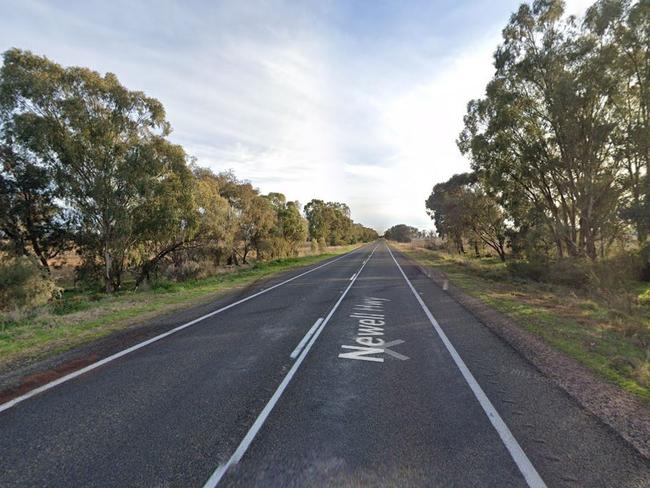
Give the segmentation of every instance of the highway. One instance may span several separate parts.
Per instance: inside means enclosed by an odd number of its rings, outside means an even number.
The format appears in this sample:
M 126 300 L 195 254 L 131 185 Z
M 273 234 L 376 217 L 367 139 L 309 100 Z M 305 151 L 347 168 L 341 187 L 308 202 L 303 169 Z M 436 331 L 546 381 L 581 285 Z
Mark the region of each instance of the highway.
M 166 335 L 135 347 L 79 374 L 0 408 L 0 487 L 91 487 L 338 486 L 594 486 L 641 487 L 650 485 L 650 463 L 605 425 L 591 415 L 419 271 L 418 267 L 380 241 L 315 266 L 273 277 L 241 296 L 224 297 L 197 316 L 179 314 L 178 323 Z

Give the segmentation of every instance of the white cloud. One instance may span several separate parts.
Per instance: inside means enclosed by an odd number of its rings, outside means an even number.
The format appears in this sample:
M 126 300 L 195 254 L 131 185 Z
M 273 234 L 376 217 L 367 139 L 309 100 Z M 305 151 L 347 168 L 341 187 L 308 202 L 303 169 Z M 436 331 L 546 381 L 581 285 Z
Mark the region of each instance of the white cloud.
M 519 1 L 503 0 L 487 3 L 476 0 L 439 6 L 426 0 L 403 3 L 397 0 L 370 5 L 345 2 L 228 1 L 207 3 L 151 2 L 53 2 L 0 0 L 0 50 L 16 46 L 44 54 L 63 64 L 89 66 L 99 71 L 112 71 L 130 88 L 142 90 L 162 100 L 175 131 L 172 136 L 203 164 L 218 170 L 233 169 L 240 178 L 249 179 L 264 192 L 279 191 L 305 204 L 311 197 L 349 202 L 354 219 L 381 229 L 396 223 L 432 227 L 423 204 L 434 184 L 469 168 L 455 146 L 468 100 L 480 96 L 491 74 L 492 53 L 498 42 L 500 31 Z M 583 11 L 589 0 L 569 1 L 569 13 Z

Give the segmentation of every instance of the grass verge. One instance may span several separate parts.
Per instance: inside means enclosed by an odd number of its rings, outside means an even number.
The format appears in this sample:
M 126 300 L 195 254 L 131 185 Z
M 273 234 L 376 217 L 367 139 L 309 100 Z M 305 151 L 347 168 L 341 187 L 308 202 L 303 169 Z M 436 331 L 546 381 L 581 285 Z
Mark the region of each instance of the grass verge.
M 125 291 L 112 295 L 90 292 L 67 291 L 62 298 L 47 306 L 23 315 L 8 314 L 0 316 L 0 371 L 7 371 L 17 366 L 55 355 L 106 336 L 115 331 L 121 330 L 171 312 L 188 308 L 211 300 L 227 291 L 244 287 L 259 279 L 277 273 L 312 264 L 352 250 L 358 245 L 337 247 L 319 255 L 304 256 L 260 263 L 208 278 L 177 283 L 171 282 L 162 283 L 148 291 Z
M 451 282 L 464 291 L 510 317 L 520 326 L 543 339 L 548 343 L 628 391 L 650 402 L 650 299 L 650 283 L 637 283 L 631 291 L 638 297 L 634 307 L 623 310 L 615 308 L 597 293 L 579 292 L 565 286 L 537 282 L 513 276 L 502 262 L 495 258 L 468 258 L 452 256 L 444 252 L 398 244 L 401 251 L 421 264 L 445 273 Z

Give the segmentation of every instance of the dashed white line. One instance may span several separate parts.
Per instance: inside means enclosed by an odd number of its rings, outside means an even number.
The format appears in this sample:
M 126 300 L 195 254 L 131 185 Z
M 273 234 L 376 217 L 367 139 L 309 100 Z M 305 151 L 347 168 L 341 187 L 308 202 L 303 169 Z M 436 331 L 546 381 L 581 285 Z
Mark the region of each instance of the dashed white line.
M 355 253 L 357 250 L 350 252 L 306 271 L 272 286 L 261 290 L 254 294 L 227 305 L 168 331 L 116 353 L 103 359 L 55 380 L 32 390 L 22 395 L 0 405 L 0 412 L 7 410 L 20 403 L 32 397 L 93 370 L 128 354 L 167 337 L 211 317 L 286 284 L 306 275 L 340 260 Z
M 294 350 L 290 355 L 291 358 L 294 359 L 298 356 L 300 352 L 309 339 L 313 334 L 324 319 L 322 317 L 316 320 L 316 321 L 297 346 Z
M 239 462 L 245 453 L 288 385 L 318 337 L 331 318 L 367 263 L 374 253 L 377 247 L 376 245 L 369 256 L 364 262 L 356 274 L 355 280 L 351 281 L 347 288 L 339 298 L 315 332 L 306 346 L 302 351 L 268 402 L 258 416 L 240 443 L 235 451 L 226 463 L 219 466 L 217 468 L 205 484 L 203 488 L 212 488 L 216 487 L 229 468 Z
M 353 281 L 356 275 L 356 273 L 355 273 L 350 277 L 349 281 Z
M 511 432 L 458 353 L 426 305 L 409 280 L 388 246 L 387 247 L 393 260 L 443 343 L 480 404 L 528 484 L 532 488 L 546 488 L 545 483 Z

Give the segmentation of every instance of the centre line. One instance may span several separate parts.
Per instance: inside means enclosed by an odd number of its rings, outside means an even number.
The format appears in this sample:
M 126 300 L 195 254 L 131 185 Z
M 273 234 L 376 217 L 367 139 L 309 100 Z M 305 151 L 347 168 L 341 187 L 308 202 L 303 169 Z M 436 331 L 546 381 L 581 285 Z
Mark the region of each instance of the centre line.
M 306 343 L 324 319 L 321 317 L 316 320 L 316 321 L 300 342 L 294 350 L 290 355 L 291 358 L 294 359 L 298 356 L 300 352 Z
M 525 479 L 530 488 L 545 488 L 546 485 L 510 430 L 476 380 L 422 299 L 409 280 L 390 249 L 387 245 L 389 252 L 391 256 L 412 292 L 457 366 L 490 421 Z
M 233 454 L 227 462 L 219 466 L 205 483 L 204 488 L 215 488 L 230 467 L 238 463 L 246 452 L 257 434 L 261 428 L 305 358 L 311 348 L 353 285 L 363 269 L 374 253 L 378 246 L 375 247 L 359 269 L 355 277 L 344 291 L 315 332 L 306 346 L 303 350 L 274 393 L 244 437 Z

